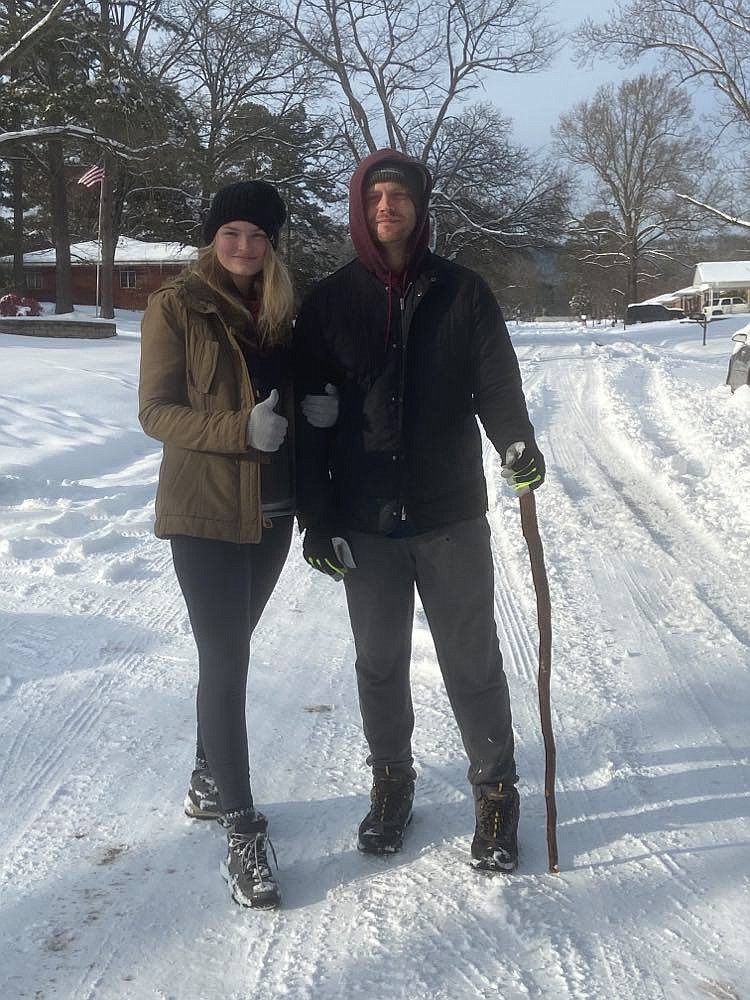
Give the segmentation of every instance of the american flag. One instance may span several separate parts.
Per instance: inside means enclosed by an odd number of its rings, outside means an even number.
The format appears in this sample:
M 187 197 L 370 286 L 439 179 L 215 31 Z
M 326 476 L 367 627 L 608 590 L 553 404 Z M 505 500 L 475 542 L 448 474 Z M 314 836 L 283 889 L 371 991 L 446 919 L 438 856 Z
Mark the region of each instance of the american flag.
M 91 187 L 102 182 L 105 176 L 105 171 L 103 167 L 97 166 L 91 168 L 78 179 L 78 184 L 82 184 L 86 187 Z

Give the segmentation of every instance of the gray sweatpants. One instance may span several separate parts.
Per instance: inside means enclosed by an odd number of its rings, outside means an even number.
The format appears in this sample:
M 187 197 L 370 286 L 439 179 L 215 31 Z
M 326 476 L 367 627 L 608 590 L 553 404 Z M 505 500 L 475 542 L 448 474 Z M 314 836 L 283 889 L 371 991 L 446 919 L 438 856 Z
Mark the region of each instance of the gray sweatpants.
M 350 531 L 349 536 L 356 566 L 344 579 L 356 653 L 356 672 L 364 733 L 370 749 L 369 764 L 378 768 L 389 765 L 403 769 L 413 768 L 411 742 L 414 720 L 410 683 L 410 665 L 415 583 L 428 620 L 445 686 L 470 763 L 468 778 L 474 786 L 485 783 L 512 783 L 517 780 L 509 696 L 494 618 L 494 587 L 489 525 L 483 516 L 410 537 L 394 538 Z

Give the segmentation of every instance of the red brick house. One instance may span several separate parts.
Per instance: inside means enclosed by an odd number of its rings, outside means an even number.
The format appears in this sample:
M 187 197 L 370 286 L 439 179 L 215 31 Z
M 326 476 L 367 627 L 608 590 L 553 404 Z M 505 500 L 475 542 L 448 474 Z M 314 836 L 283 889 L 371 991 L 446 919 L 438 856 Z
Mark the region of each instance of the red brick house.
M 197 257 L 197 248 L 177 243 L 148 243 L 120 236 L 115 253 L 113 299 L 115 308 L 141 310 L 145 308 L 148 296 L 165 282 L 179 273 Z M 98 243 L 92 241 L 71 245 L 73 302 L 77 305 L 96 305 L 96 263 L 98 256 Z M 24 269 L 27 293 L 39 301 L 55 302 L 55 248 L 24 253 Z

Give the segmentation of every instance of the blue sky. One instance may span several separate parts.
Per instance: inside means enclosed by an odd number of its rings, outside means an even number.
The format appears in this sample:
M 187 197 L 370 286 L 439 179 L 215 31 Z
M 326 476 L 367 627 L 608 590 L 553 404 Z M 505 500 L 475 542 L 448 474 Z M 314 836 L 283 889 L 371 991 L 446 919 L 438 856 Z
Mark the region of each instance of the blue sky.
M 580 70 L 573 61 L 570 47 L 566 45 L 548 70 L 542 73 L 517 75 L 494 74 L 486 81 L 485 98 L 490 100 L 515 123 L 513 133 L 516 141 L 533 149 L 544 148 L 550 141 L 550 129 L 556 122 L 561 113 L 569 109 L 577 102 L 591 97 L 598 86 L 607 82 L 617 82 L 657 65 L 653 59 L 636 67 L 621 68 L 616 61 L 596 61 L 591 69 Z M 605 0 L 558 0 L 548 15 L 559 25 L 561 35 L 571 30 L 586 17 L 602 20 L 610 6 Z M 715 117 L 716 102 L 712 92 L 705 91 L 694 97 L 695 109 Z

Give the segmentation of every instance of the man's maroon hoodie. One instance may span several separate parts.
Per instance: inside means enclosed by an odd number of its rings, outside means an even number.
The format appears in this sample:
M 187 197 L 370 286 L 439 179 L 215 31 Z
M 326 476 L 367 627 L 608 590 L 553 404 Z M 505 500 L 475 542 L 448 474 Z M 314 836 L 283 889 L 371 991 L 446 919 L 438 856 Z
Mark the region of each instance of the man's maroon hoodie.
M 349 191 L 349 226 L 351 238 L 358 258 L 363 265 L 387 285 L 391 286 L 406 285 L 413 276 L 428 246 L 429 240 L 429 200 L 432 188 L 432 177 L 422 162 L 393 149 L 382 149 L 371 154 L 360 162 L 351 179 Z M 417 171 L 423 178 L 424 193 L 420 204 L 416 204 L 417 218 L 416 226 L 409 243 L 406 269 L 403 276 L 393 275 L 380 249 L 368 229 L 364 199 L 366 175 L 374 168 L 381 167 L 387 163 Z

